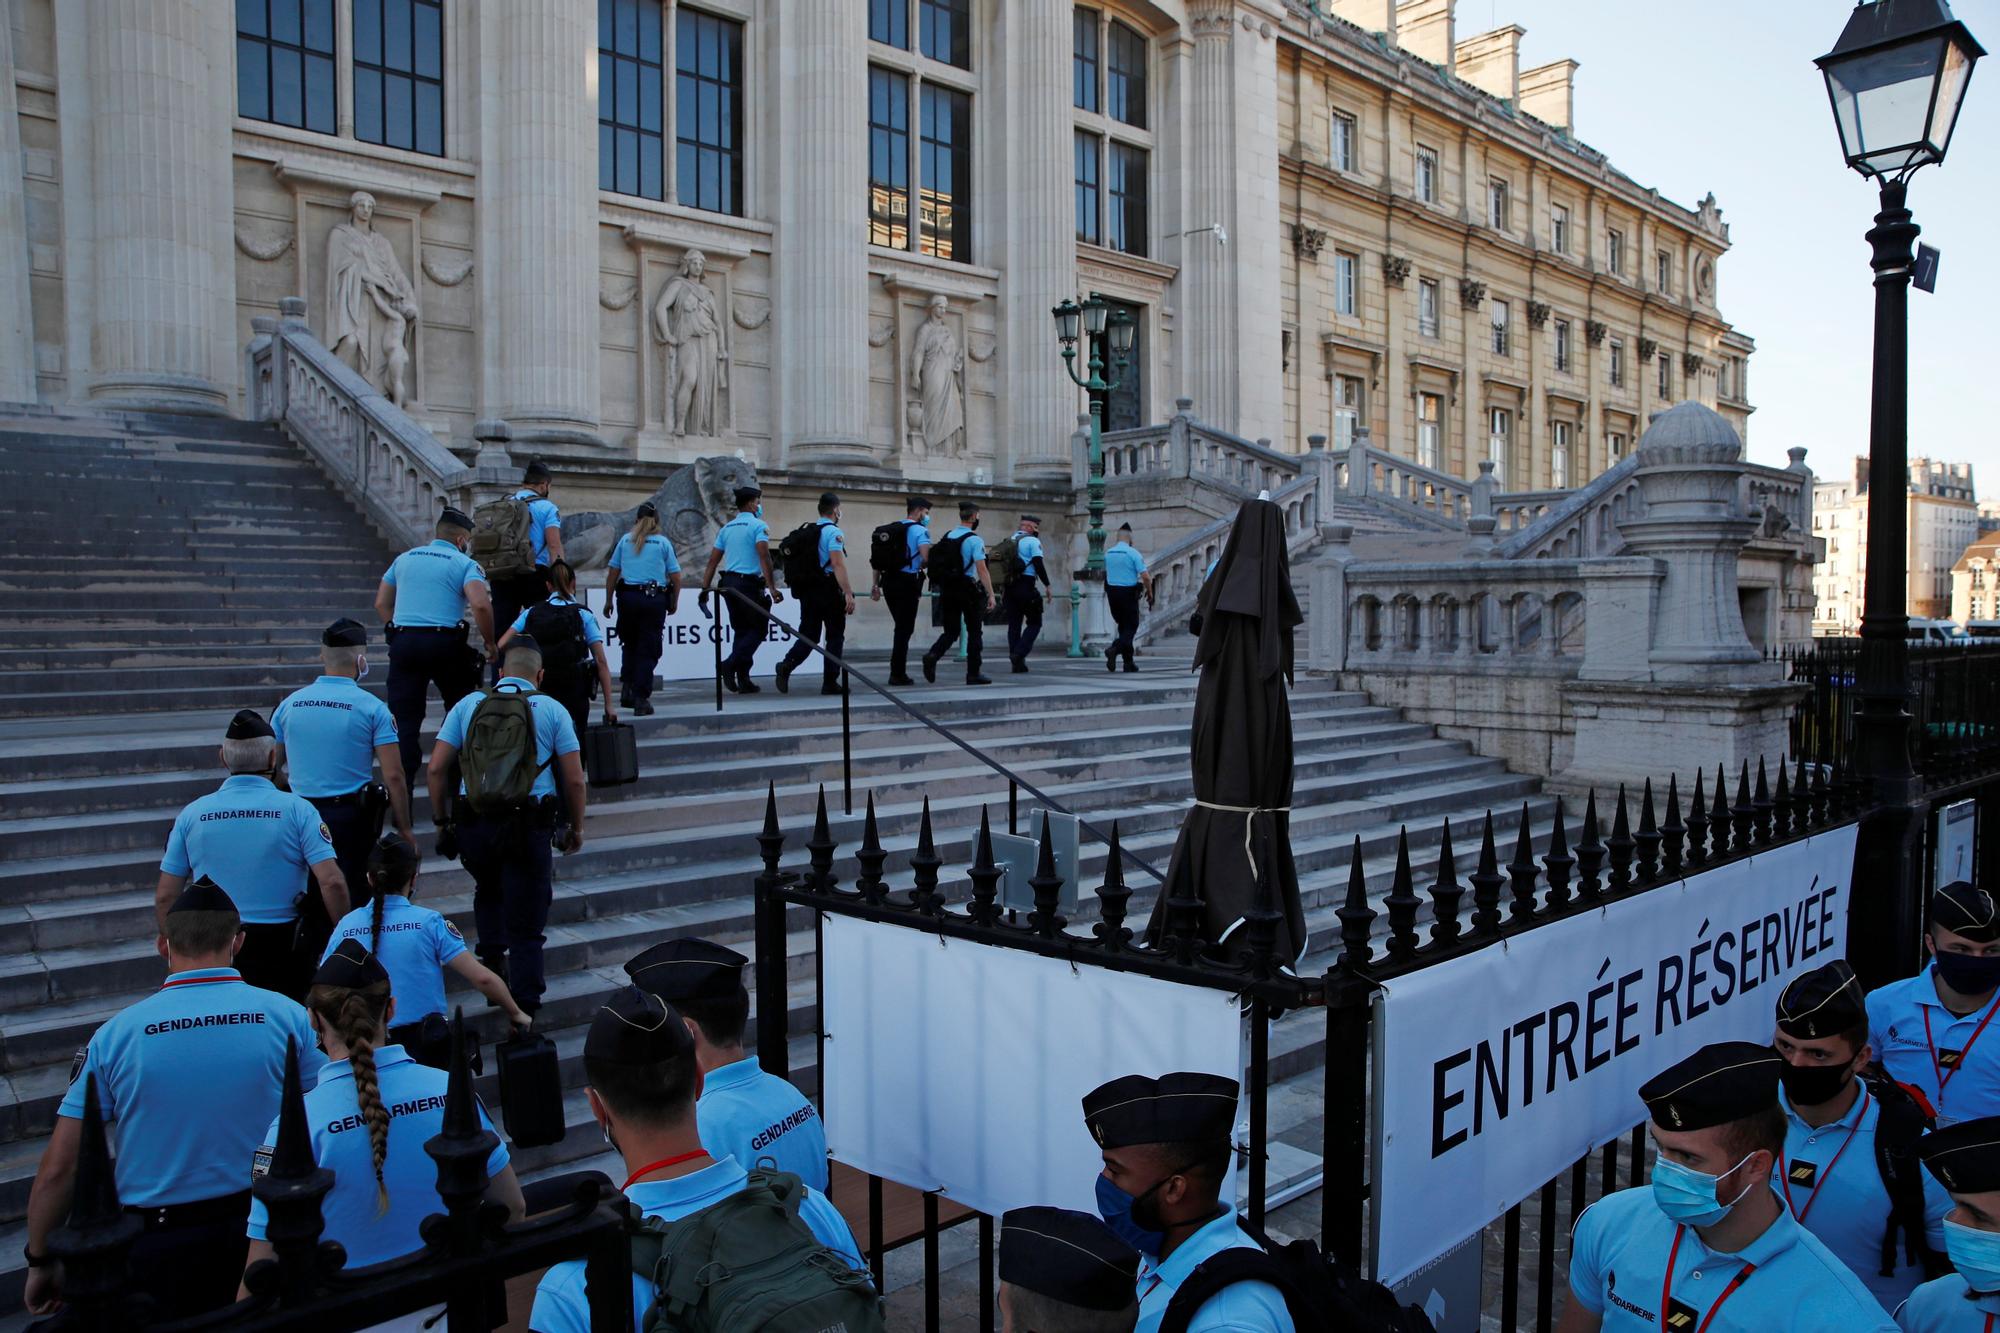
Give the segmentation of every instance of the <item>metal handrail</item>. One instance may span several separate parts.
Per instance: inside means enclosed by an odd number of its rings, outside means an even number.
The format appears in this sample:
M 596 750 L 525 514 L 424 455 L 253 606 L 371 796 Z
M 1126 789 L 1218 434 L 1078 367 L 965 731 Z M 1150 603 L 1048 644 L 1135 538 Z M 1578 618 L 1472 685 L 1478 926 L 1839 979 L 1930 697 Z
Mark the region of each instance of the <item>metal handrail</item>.
M 735 590 L 719 586 L 711 590 L 721 597 L 731 598 L 756 612 L 789 636 L 840 669 L 843 676 L 842 696 L 843 774 L 846 813 L 852 814 L 852 757 L 848 678 L 857 680 L 911 718 L 925 726 L 1042 803 L 1046 809 L 1075 818 L 1080 829 L 1108 847 L 1112 839 L 1093 824 L 957 734 L 953 730 L 902 699 L 834 653 L 771 614 L 770 610 Z M 1166 876 L 1157 868 L 1121 845 L 1120 858 L 1164 885 Z M 720 678 L 720 633 L 711 636 L 717 654 L 717 712 L 722 710 L 722 690 Z

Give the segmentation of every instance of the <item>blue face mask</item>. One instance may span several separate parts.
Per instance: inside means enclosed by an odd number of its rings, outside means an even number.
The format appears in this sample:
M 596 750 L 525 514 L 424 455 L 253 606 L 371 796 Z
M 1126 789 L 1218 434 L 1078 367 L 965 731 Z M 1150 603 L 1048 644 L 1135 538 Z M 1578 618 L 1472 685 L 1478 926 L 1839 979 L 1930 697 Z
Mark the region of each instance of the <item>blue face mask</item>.
M 1661 1155 L 1655 1162 L 1651 1182 L 1654 1201 L 1662 1213 L 1675 1222 L 1696 1227 L 1710 1227 L 1723 1221 L 1734 1207 L 1755 1185 L 1754 1181 L 1727 1203 L 1719 1201 L 1717 1191 L 1720 1177 L 1702 1173 Z M 1748 1160 L 1747 1155 L 1737 1166 Z
M 1970 1227 L 1947 1218 L 1942 1221 L 1947 1254 L 1953 1265 L 1972 1291 L 1978 1293 L 2000 1292 L 2000 1234 Z
M 1139 1200 L 1149 1196 L 1164 1183 L 1165 1178 L 1136 1198 L 1100 1174 L 1096 1180 L 1096 1199 L 1099 1215 L 1113 1234 L 1137 1251 L 1150 1256 L 1158 1256 L 1164 1246 L 1165 1232 L 1147 1230 L 1134 1219 L 1134 1210 Z
M 755 516 L 761 519 L 765 508 L 760 504 L 755 507 Z

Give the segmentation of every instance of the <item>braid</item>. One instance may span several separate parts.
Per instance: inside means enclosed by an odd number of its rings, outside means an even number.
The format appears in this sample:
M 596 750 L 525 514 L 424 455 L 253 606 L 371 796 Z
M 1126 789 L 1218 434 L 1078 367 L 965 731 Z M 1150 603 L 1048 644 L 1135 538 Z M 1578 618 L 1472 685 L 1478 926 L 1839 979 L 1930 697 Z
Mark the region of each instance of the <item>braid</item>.
M 409 893 L 421 859 L 415 847 L 399 835 L 391 833 L 381 838 L 371 852 L 366 874 L 374 890 L 369 953 L 377 953 L 384 920 L 384 899 L 390 893 Z
M 387 893 L 379 889 L 373 896 L 369 950 L 370 954 L 379 953 L 379 941 L 384 922 L 384 903 Z
M 343 1043 L 347 1046 L 359 1109 L 371 1141 L 373 1169 L 377 1185 L 377 1216 L 387 1213 L 389 1200 L 383 1173 L 389 1145 L 390 1114 L 382 1101 L 374 1055 L 378 1017 L 368 997 L 360 992 L 350 992 L 341 1004 L 337 1024 Z

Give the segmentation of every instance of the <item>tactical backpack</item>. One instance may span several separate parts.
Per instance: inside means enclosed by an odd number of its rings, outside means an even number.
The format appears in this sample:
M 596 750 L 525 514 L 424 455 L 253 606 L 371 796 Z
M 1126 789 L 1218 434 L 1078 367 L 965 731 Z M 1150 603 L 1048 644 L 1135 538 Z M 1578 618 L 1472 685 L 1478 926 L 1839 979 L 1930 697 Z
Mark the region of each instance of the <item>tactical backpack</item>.
M 976 576 L 971 570 L 965 554 L 965 542 L 973 534 L 969 530 L 946 536 L 934 543 L 926 567 L 931 588 L 941 594 L 955 594 L 965 592 L 968 582 L 976 582 Z
M 489 578 L 515 577 L 533 574 L 537 568 L 534 555 L 532 514 L 529 501 L 512 495 L 479 505 L 473 516 L 474 528 L 471 540 L 471 554 Z
M 1314 1241 L 1301 1239 L 1277 1248 L 1268 1238 L 1256 1236 L 1262 1248 L 1238 1247 L 1220 1251 L 1196 1266 L 1173 1294 L 1159 1326 L 1159 1333 L 1186 1333 L 1201 1306 L 1230 1285 L 1252 1281 L 1268 1283 L 1281 1293 L 1297 1333 L 1434 1333 L 1434 1326 L 1418 1307 L 1399 1304 L 1388 1287 L 1368 1279 L 1324 1254 Z
M 1028 571 L 1018 558 L 1018 535 L 1011 535 L 988 550 L 987 558 L 989 570 L 995 574 L 997 582 L 1007 582 L 1019 577 Z
M 880 574 L 892 574 L 902 572 L 906 567 L 910 558 L 907 533 L 914 520 L 897 520 L 877 526 L 871 533 L 869 559 L 871 569 Z
M 1881 1245 L 1881 1275 L 1891 1277 L 1901 1262 L 1920 1265 L 1927 1281 L 1948 1271 L 1942 1257 L 1930 1247 L 1926 1237 L 1927 1220 L 1923 1170 L 1917 1154 L 1918 1140 L 1933 1128 L 1933 1120 L 1903 1086 L 1888 1078 L 1863 1075 L 1864 1085 L 1880 1106 L 1874 1140 L 1877 1169 L 1890 1203 L 1890 1214 Z
M 840 1254 L 822 1244 L 799 1214 L 806 1188 L 797 1174 L 752 1170 L 742 1191 L 674 1222 L 645 1216 L 628 1203 L 633 1272 L 653 1287 L 656 1299 L 641 1326 L 641 1333 L 878 1333 L 885 1329 L 879 1301 L 866 1273 L 852 1269 Z
M 475 814 L 500 815 L 524 807 L 533 800 L 533 784 L 547 764 L 536 762 L 537 748 L 530 690 L 488 690 L 472 712 L 458 757 L 464 781 L 466 800 Z
M 546 676 L 554 678 L 559 683 L 569 683 L 588 675 L 587 668 L 590 656 L 580 607 L 575 605 L 556 605 L 545 601 L 528 609 L 525 631 L 540 645 Z
M 811 591 L 830 581 L 830 576 L 822 569 L 819 558 L 821 523 L 812 521 L 795 528 L 780 541 L 778 549 L 780 568 L 787 586 L 797 592 Z

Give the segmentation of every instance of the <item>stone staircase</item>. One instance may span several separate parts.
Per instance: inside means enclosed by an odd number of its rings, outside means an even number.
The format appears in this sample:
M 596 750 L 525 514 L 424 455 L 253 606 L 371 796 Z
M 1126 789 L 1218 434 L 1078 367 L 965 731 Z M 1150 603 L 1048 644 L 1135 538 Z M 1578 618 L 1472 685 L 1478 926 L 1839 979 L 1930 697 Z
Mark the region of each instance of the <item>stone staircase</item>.
M 316 674 L 316 630 L 340 613 L 364 619 L 387 552 L 298 450 L 274 432 L 244 423 L 21 416 L 0 419 L 0 458 L 17 492 L 0 561 L 0 688 L 0 1309 L 17 1309 L 25 1199 L 73 1054 L 102 1020 L 158 984 L 149 905 L 160 851 L 179 806 L 216 785 L 215 746 L 229 713 L 246 705 L 264 710 Z M 982 803 L 1004 824 L 1006 784 L 871 695 L 853 697 L 854 814 L 840 811 L 841 715 L 818 695 L 733 698 L 719 715 L 705 683 L 667 686 L 640 727 L 641 782 L 593 797 L 585 850 L 558 862 L 542 1025 L 562 1051 L 571 1133 L 562 1144 L 517 1155 L 529 1179 L 601 1154 L 579 1086 L 583 1025 L 627 957 L 665 936 L 702 933 L 749 951 L 752 881 L 766 784 L 773 783 L 796 867 L 821 785 L 828 787 L 839 878 L 851 883 L 864 801 L 874 797 L 891 877 L 904 884 L 923 799 L 930 799 L 948 897 L 959 902 Z M 1194 691 L 1186 638 L 1147 651 L 1135 676 L 1050 654 L 991 690 L 921 686 L 908 697 L 996 759 L 1100 824 L 1118 821 L 1126 847 L 1164 870 L 1187 802 L 1187 736 Z M 1300 680 L 1293 702 L 1298 777 L 1292 833 L 1311 930 L 1304 972 L 1332 962 L 1351 845 L 1359 836 L 1376 896 L 1386 895 L 1399 826 L 1408 824 L 1420 883 L 1433 859 L 1440 820 L 1451 818 L 1463 858 L 1488 807 L 1508 837 L 1525 801 L 1542 828 L 1552 805 L 1535 783 L 1325 681 Z M 793 1073 L 804 1088 L 817 1088 L 811 920 L 792 922 L 787 965 Z M 1322 1061 L 1324 1017 L 1311 1011 L 1282 1019 L 1271 1044 L 1274 1081 L 1309 1076 Z M 430 856 L 419 881 L 421 899 L 472 931 L 469 878 L 458 864 Z M 1102 849 L 1085 847 L 1082 917 L 1093 916 Z M 1131 871 L 1135 922 L 1150 913 L 1155 886 Z M 498 1013 L 468 1011 L 486 1042 L 502 1034 Z M 418 797 L 417 828 L 432 827 Z

